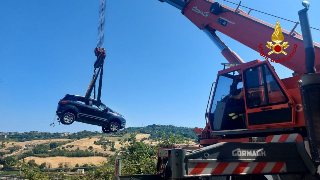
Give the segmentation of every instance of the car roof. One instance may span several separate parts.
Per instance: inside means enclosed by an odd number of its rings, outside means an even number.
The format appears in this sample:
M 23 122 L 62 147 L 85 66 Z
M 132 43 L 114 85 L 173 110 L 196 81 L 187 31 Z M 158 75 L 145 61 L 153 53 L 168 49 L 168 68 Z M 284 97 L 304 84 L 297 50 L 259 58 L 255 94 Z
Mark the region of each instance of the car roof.
M 84 96 L 78 95 L 74 95 L 66 94 L 66 98 L 68 96 L 72 96 L 76 97 L 85 98 Z M 96 102 L 99 102 L 95 99 L 90 98 L 88 99 Z M 104 103 L 100 102 L 101 104 L 106 105 Z

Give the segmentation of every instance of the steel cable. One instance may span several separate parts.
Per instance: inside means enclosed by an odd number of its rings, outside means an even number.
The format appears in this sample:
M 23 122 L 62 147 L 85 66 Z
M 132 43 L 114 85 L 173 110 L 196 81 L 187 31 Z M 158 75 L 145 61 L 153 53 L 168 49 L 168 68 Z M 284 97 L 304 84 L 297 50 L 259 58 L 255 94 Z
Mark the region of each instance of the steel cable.
M 241 5 L 238 4 L 227 0 L 222 0 L 224 1 L 232 4 L 237 5 L 241 7 L 243 7 L 257 12 L 268 15 L 274 17 L 290 22 L 294 23 L 298 23 L 297 22 L 284 18 L 268 13 L 264 12 L 259 10 L 253 9 L 249 7 Z M 314 29 L 320 31 L 320 29 L 312 27 L 309 28 Z

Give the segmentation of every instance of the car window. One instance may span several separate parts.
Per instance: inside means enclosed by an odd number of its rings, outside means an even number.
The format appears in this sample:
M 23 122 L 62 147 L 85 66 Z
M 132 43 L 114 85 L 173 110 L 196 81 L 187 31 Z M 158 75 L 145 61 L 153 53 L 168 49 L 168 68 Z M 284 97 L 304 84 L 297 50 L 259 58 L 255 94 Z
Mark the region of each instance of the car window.
M 98 108 L 100 110 L 104 110 L 106 107 L 104 104 L 96 102 L 95 100 L 93 103 L 94 104 L 94 108 Z
M 86 105 L 85 100 L 85 98 L 79 97 L 76 98 L 77 103 L 79 103 L 85 105 Z
M 103 110 L 107 108 L 106 107 L 104 104 L 100 104 L 99 107 L 99 109 Z
M 77 100 L 77 104 L 78 103 L 85 105 L 87 104 L 85 102 L 81 100 Z
M 92 107 L 100 110 L 99 106 L 98 106 L 95 104 L 94 103 Z

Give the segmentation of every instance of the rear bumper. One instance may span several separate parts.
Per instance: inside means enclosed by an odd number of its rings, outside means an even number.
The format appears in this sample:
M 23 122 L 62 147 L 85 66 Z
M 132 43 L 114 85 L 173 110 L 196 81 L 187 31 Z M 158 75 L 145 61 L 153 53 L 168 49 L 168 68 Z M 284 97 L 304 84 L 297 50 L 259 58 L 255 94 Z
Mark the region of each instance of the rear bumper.
M 61 114 L 62 116 L 62 111 L 56 111 L 56 115 L 60 118 Z

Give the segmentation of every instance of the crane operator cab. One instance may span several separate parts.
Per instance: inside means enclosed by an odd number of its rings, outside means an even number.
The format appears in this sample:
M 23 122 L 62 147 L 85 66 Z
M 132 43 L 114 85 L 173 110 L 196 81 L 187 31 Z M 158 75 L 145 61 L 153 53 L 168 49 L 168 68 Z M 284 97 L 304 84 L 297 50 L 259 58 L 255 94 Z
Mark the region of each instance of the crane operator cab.
M 276 75 L 270 64 L 267 62 L 255 61 L 252 63 L 240 64 L 240 65 L 219 71 L 214 92 L 212 98 L 210 108 L 208 114 L 209 121 L 213 131 L 230 130 L 264 129 L 268 129 L 272 125 L 279 125 L 279 126 L 293 123 L 293 110 L 292 105 L 294 102 L 289 98 L 289 94 L 284 90 L 285 88 L 280 79 Z
M 212 120 L 213 130 L 225 130 L 242 129 L 246 129 L 245 120 L 245 105 L 243 93 L 243 87 L 242 76 L 236 71 L 226 73 L 219 76 L 213 101 L 210 114 L 210 120 Z

